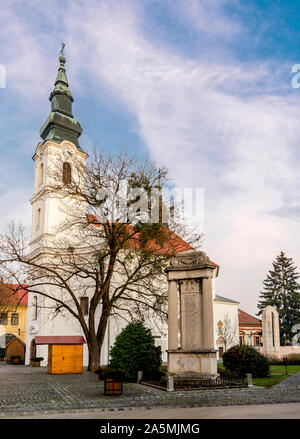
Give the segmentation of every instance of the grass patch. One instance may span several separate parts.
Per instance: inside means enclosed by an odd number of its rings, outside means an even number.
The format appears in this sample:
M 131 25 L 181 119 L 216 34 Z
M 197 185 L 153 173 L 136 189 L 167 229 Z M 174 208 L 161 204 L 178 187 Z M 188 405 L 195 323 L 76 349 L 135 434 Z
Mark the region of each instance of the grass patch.
M 285 374 L 286 369 L 284 365 L 271 365 L 270 368 L 270 373 L 280 373 Z M 294 374 L 300 372 L 300 365 L 288 365 L 287 368 L 288 374 Z
M 219 372 L 225 370 L 223 364 L 224 363 L 219 362 L 221 363 L 217 363 L 217 371 Z
M 266 388 L 270 388 L 276 384 L 277 384 L 287 378 L 287 375 L 283 374 L 278 374 L 276 375 L 270 375 L 270 377 L 264 378 L 253 378 L 253 385 L 258 386 L 264 387 Z
M 286 369 L 284 365 L 270 365 L 270 376 L 266 378 L 253 378 L 253 385 L 268 388 L 270 388 L 275 385 L 292 375 L 300 372 L 300 365 L 288 365 L 287 368 L 288 375 L 286 375 Z M 223 363 L 218 363 L 217 367 L 219 372 L 224 370 Z

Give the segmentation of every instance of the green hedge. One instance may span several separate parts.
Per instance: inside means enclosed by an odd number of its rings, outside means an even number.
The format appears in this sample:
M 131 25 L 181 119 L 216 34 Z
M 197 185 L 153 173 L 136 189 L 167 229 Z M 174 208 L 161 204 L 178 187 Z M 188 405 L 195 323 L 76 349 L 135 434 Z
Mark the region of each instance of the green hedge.
M 300 354 L 289 354 L 287 357 L 287 363 L 290 365 L 300 365 Z
M 248 345 L 238 345 L 232 347 L 227 351 L 223 355 L 223 364 L 226 370 L 235 375 L 240 377 L 244 377 L 248 373 L 252 374 L 253 378 L 260 377 L 265 377 L 269 376 L 270 368 L 270 364 L 267 358 L 260 354 L 257 350 L 252 347 Z

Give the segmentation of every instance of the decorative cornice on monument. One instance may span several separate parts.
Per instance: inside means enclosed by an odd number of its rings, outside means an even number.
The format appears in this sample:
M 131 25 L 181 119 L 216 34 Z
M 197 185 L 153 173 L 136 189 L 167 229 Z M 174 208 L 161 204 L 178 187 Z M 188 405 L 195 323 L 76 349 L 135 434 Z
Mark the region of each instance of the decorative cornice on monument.
M 40 135 L 44 142 L 48 140 L 55 142 L 59 144 L 64 140 L 68 140 L 73 143 L 80 152 L 84 152 L 79 145 L 78 139 L 82 133 L 82 129 L 80 123 L 73 117 L 72 110 L 72 104 L 74 100 L 69 87 L 65 69 L 66 58 L 63 54 L 63 48 L 59 60 L 60 64 L 57 75 L 54 89 L 51 93 L 49 99 L 51 103 L 51 111 L 48 117 L 40 129 Z
M 217 269 L 217 266 L 211 262 L 209 257 L 207 256 L 205 252 L 197 251 L 191 251 L 189 250 L 185 252 L 182 252 L 171 259 L 169 267 L 166 268 L 166 272 L 170 271 L 174 271 L 193 270 L 206 268 Z

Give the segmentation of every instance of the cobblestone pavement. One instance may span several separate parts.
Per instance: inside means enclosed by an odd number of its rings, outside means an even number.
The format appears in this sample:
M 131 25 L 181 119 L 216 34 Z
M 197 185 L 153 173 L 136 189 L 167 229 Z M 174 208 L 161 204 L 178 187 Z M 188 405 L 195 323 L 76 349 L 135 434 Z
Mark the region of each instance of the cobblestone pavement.
M 279 389 L 280 388 L 287 388 L 300 386 L 300 372 L 298 373 L 293 375 L 288 377 L 288 378 L 275 385 L 273 388 Z
M 103 382 L 99 381 L 97 376 L 87 371 L 78 375 L 48 375 L 46 367 L 35 368 L 27 366 L 9 365 L 1 362 L 0 367 L 0 417 L 13 413 L 21 414 L 39 412 L 62 412 L 75 411 L 82 412 L 95 409 L 112 410 L 127 410 L 136 407 L 176 407 L 266 404 L 300 402 L 300 381 L 290 387 L 283 386 L 271 389 L 257 388 L 201 390 L 168 392 L 132 383 L 124 384 L 123 395 L 111 397 L 103 395 Z

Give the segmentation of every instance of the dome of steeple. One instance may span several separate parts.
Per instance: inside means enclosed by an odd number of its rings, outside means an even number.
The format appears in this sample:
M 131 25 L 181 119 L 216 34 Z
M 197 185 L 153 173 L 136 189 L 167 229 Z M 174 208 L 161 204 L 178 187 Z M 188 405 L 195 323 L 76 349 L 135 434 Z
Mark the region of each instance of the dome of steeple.
M 78 139 L 82 132 L 81 124 L 73 117 L 72 110 L 72 104 L 74 100 L 68 85 L 68 82 L 65 68 L 66 58 L 62 53 L 59 58 L 59 66 L 54 88 L 50 95 L 49 99 L 51 103 L 51 112 L 40 130 L 40 135 L 44 141 L 49 140 L 60 143 L 64 140 L 68 140 L 75 144 L 78 149 L 83 152 L 79 144 Z

